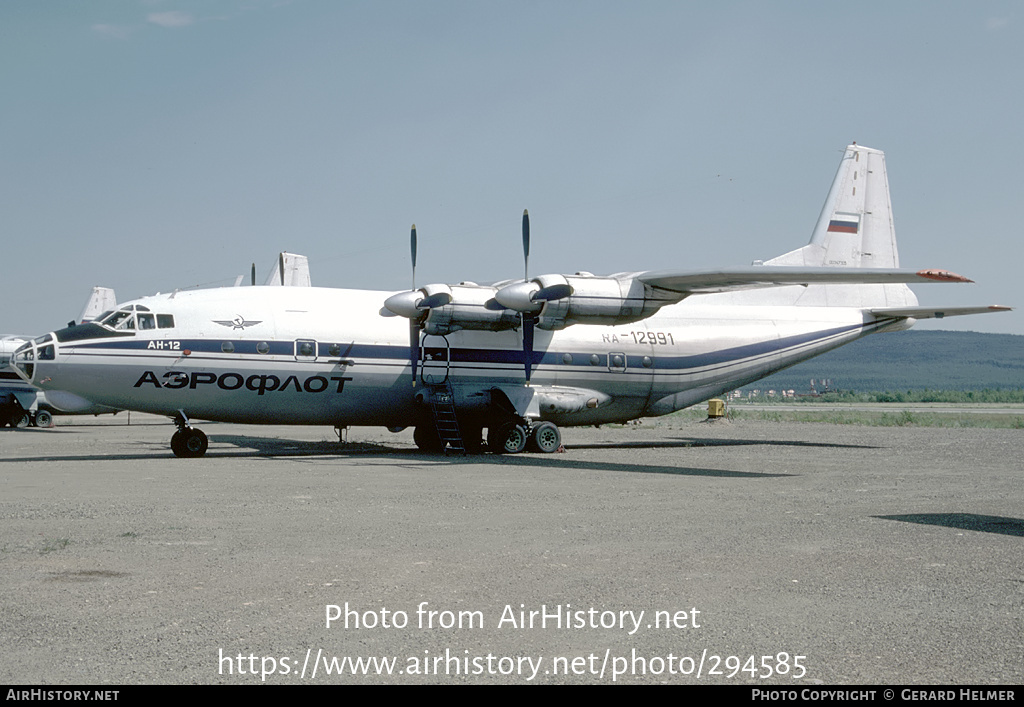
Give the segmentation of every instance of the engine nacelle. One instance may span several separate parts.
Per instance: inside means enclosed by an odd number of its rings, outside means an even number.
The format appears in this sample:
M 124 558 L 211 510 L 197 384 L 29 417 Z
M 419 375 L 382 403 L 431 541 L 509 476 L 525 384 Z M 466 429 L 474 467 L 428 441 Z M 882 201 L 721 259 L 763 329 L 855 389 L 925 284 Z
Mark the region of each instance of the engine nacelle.
M 466 284 L 449 286 L 445 285 L 432 285 L 424 289 L 432 294 L 444 287 L 451 296 L 451 303 L 431 308 L 423 321 L 423 330 L 429 335 L 444 335 L 461 330 L 503 331 L 519 327 L 521 319 L 518 312 L 506 309 L 494 300 L 495 287 Z
M 482 286 L 471 283 L 456 285 L 432 284 L 420 289 L 394 295 L 386 300 L 385 307 L 392 312 L 419 322 L 427 334 L 444 335 L 461 330 L 501 331 L 520 328 L 523 315 L 536 318 L 537 327 L 547 330 L 559 330 L 574 324 L 618 325 L 640 321 L 653 315 L 664 305 L 678 302 L 684 295 L 654 288 L 637 280 L 633 272 L 603 277 L 581 274 L 567 276 L 554 274 L 541 276 L 532 280 L 500 283 L 495 286 Z
M 635 279 L 631 272 L 604 277 L 577 275 L 573 276 L 545 275 L 533 280 L 539 287 L 538 292 L 553 291 L 556 286 L 568 286 L 573 294 L 560 298 L 547 300 L 540 310 L 537 325 L 540 329 L 557 330 L 575 324 L 619 325 L 642 320 L 654 315 L 661 307 L 681 300 L 679 295 L 654 289 Z

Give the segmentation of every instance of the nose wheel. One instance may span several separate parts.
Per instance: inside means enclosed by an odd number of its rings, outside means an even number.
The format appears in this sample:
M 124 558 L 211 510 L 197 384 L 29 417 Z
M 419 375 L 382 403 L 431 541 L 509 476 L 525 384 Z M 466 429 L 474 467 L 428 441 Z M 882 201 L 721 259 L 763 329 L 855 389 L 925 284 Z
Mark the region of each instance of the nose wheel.
M 175 456 L 181 458 L 195 458 L 202 457 L 208 449 L 208 436 L 197 428 L 190 427 L 184 413 L 179 413 L 174 420 L 179 429 L 172 436 L 170 443 L 171 449 Z

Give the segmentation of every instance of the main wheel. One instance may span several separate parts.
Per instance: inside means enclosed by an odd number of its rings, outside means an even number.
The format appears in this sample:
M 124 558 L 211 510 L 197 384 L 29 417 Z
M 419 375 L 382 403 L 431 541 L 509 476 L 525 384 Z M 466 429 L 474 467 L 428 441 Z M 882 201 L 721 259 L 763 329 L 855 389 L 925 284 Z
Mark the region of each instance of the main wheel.
M 483 430 L 482 425 L 464 420 L 459 422 L 464 448 L 468 454 L 481 454 L 483 445 Z
M 20 415 L 15 414 L 15 415 L 11 422 L 11 428 L 25 428 L 29 426 L 30 422 L 30 417 L 29 413 L 25 412 Z
M 438 453 L 443 451 L 443 444 L 437 431 L 433 425 L 425 424 L 417 425 L 414 431 L 414 442 L 421 451 L 429 453 Z
M 36 426 L 42 428 L 49 428 L 54 426 L 53 419 L 51 412 L 41 410 L 36 412 L 35 421 Z
M 550 422 L 543 422 L 533 427 L 530 437 L 530 446 L 532 450 L 544 453 L 553 453 L 557 451 L 561 445 L 561 440 L 560 431 L 556 425 Z
M 504 453 L 515 454 L 522 452 L 526 447 L 528 439 L 528 432 L 524 425 L 513 422 L 489 428 L 488 433 L 488 447 L 492 453 L 500 454 Z

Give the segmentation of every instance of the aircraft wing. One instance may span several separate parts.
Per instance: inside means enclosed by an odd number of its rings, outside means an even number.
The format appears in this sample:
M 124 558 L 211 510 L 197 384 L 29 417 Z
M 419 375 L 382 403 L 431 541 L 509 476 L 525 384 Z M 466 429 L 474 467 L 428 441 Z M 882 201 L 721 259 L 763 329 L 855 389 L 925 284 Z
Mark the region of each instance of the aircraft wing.
M 968 283 L 972 280 L 946 270 L 932 269 L 924 270 L 818 267 L 753 266 L 748 268 L 731 270 L 693 271 L 653 271 L 641 273 L 635 279 L 653 287 L 686 295 L 715 293 L 746 289 L 793 285 L 806 285 L 818 283 L 841 284 L 877 284 L 900 283 L 953 282 Z
M 872 315 L 883 318 L 913 318 L 917 319 L 934 318 L 942 318 L 950 316 L 966 315 L 1013 310 L 1011 307 L 996 305 L 988 306 L 954 307 L 933 307 L 877 308 L 869 310 Z

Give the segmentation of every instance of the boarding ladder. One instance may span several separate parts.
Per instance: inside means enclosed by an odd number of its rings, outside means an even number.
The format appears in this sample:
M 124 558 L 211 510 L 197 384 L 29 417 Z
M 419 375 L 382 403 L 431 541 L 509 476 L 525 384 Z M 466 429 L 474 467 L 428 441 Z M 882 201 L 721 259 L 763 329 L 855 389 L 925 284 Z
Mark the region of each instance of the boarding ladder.
M 459 428 L 455 412 L 454 395 L 451 384 L 447 379 L 442 383 L 428 383 L 430 394 L 429 398 L 434 422 L 442 447 L 446 454 L 450 451 L 461 454 L 466 454 L 464 443 Z

